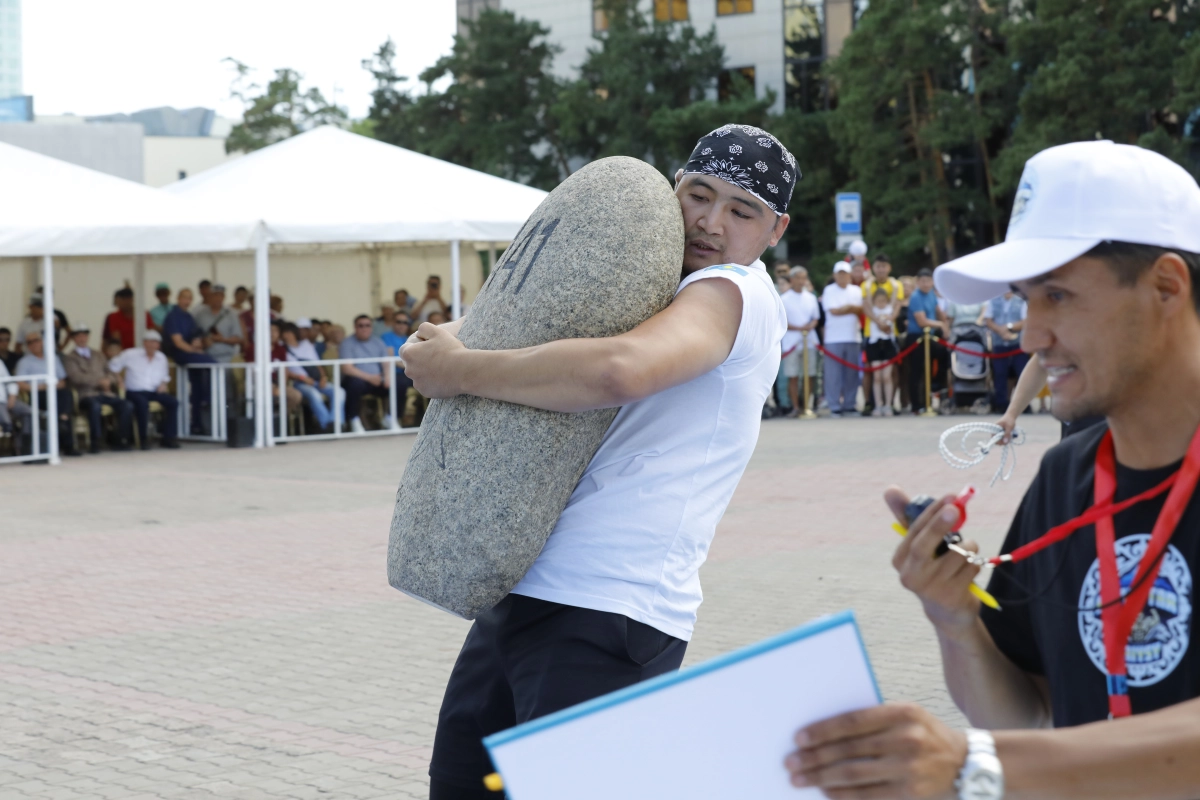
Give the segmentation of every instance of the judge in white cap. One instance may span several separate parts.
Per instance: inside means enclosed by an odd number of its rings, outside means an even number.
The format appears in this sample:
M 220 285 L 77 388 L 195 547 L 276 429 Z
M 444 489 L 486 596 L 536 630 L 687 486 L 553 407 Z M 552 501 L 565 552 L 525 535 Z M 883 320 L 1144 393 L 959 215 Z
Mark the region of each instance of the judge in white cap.
M 954 730 L 915 704 L 885 705 L 819 722 L 797 733 L 797 750 L 785 760 L 794 785 L 820 787 L 829 797 L 1092 798 L 1200 798 L 1200 646 L 1193 642 L 1197 569 L 1200 565 L 1200 284 L 1200 188 L 1185 170 L 1161 155 L 1132 146 L 1096 141 L 1053 147 L 1029 159 L 1020 182 L 1005 242 L 942 266 L 934 278 L 947 299 L 967 303 L 986 301 L 1012 288 L 1029 302 L 1021 345 L 1048 373 L 1054 414 L 1065 421 L 1095 414 L 1106 419 L 1048 451 L 1013 520 L 987 588 L 1002 610 L 982 607 L 967 589 L 981 567 L 954 552 L 935 558 L 943 537 L 960 526 L 960 512 L 945 496 L 917 519 L 893 557 L 902 584 L 917 595 L 937 634 L 949 692 L 974 729 Z M 908 496 L 893 486 L 885 498 L 902 525 Z

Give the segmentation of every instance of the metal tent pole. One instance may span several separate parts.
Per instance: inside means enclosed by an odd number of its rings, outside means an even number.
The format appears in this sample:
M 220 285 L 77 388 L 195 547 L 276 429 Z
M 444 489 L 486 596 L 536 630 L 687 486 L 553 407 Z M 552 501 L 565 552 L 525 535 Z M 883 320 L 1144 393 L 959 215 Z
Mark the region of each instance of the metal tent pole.
M 44 358 L 47 368 L 46 388 L 47 398 L 49 461 L 51 465 L 61 464 L 58 432 L 57 373 L 58 354 L 55 327 L 53 273 L 52 258 L 47 255 L 42 258 L 43 310 L 44 331 L 43 336 L 43 346 Z
M 451 289 L 452 293 L 451 314 L 451 320 L 457 320 L 461 315 L 461 275 L 460 252 L 460 240 L 454 240 L 450 242 L 451 252 Z
M 255 254 L 254 327 L 254 345 L 256 365 L 255 376 L 256 388 L 255 427 L 255 448 L 261 448 L 269 445 L 271 418 L 272 414 L 269 367 L 271 354 L 270 325 L 269 245 L 265 228 L 260 226 Z

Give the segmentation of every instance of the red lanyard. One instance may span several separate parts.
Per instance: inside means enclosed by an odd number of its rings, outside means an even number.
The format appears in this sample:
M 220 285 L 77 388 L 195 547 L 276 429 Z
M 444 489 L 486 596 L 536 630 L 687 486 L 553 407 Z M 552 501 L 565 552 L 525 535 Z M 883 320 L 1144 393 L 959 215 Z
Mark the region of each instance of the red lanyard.
M 1046 534 L 1008 554 L 989 559 L 993 565 L 1020 561 L 1065 538 L 1087 524 L 1095 524 L 1100 581 L 1102 625 L 1106 656 L 1107 684 L 1111 717 L 1123 717 L 1131 714 L 1126 667 L 1126 649 L 1130 633 L 1145 606 L 1161 565 L 1161 558 L 1200 480 L 1200 428 L 1192 439 L 1182 465 L 1178 471 L 1152 489 L 1119 503 L 1113 503 L 1117 484 L 1114 449 L 1111 432 L 1107 432 L 1100 443 L 1095 459 L 1094 504 L 1080 516 L 1050 530 Z M 1137 503 L 1157 496 L 1170 490 L 1153 528 L 1150 539 L 1133 576 L 1129 593 L 1122 599 L 1119 573 L 1116 556 L 1113 516 Z

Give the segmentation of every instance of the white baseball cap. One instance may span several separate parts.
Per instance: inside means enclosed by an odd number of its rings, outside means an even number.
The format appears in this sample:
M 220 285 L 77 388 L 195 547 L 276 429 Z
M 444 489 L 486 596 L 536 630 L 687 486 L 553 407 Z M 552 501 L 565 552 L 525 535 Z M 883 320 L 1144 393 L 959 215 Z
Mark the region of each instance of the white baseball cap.
M 852 242 L 849 247 L 849 253 L 853 256 L 859 257 L 867 255 L 868 247 L 866 243 L 860 239 Z
M 852 271 L 849 263 L 844 261 L 839 261 L 834 264 L 833 273 L 844 272 L 848 273 Z
M 160 334 L 156 331 L 152 330 L 147 330 L 143 336 L 143 341 L 148 340 L 161 342 L 162 338 Z
M 311 319 L 302 317 L 302 318 L 297 319 L 295 323 L 297 328 L 309 328 L 313 327 Z
M 1200 187 L 1186 170 L 1163 155 L 1135 146 L 1088 140 L 1049 148 L 1028 159 L 1022 174 L 1004 242 L 949 262 L 934 271 L 937 290 L 952 302 L 979 303 L 1005 293 L 1011 283 L 1045 274 L 1079 257 L 1104 241 L 1118 241 L 1200 253 Z

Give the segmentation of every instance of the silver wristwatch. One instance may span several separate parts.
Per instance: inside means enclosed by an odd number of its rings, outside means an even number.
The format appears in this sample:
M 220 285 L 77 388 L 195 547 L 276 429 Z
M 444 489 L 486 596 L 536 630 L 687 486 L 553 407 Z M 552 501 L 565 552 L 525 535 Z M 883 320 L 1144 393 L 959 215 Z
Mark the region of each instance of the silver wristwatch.
M 960 800 L 1002 800 L 1004 793 L 1004 783 L 1002 766 L 996 754 L 994 739 L 989 731 L 974 729 L 967 729 L 968 753 L 955 785 Z

